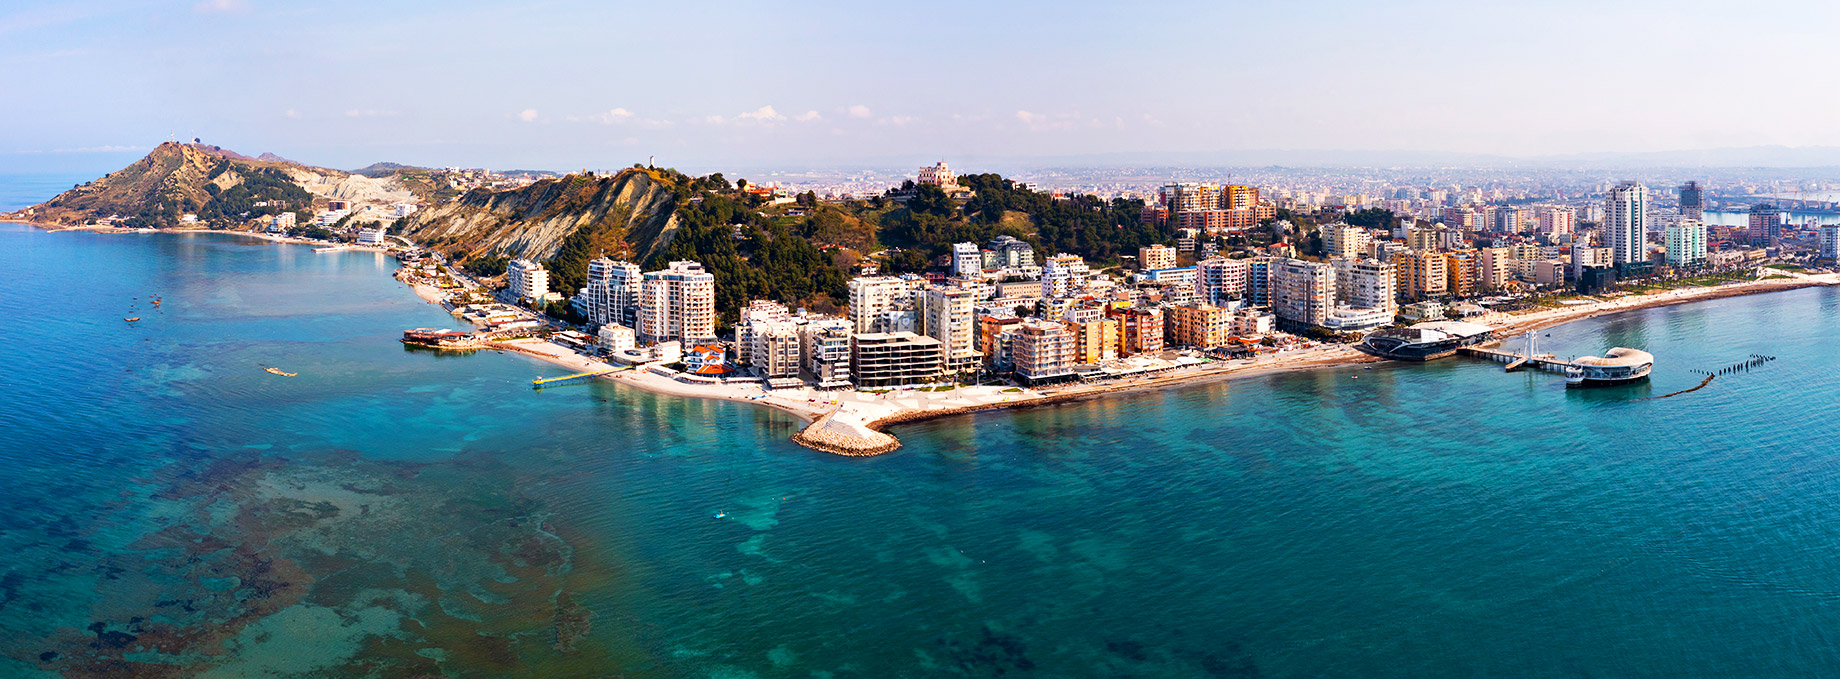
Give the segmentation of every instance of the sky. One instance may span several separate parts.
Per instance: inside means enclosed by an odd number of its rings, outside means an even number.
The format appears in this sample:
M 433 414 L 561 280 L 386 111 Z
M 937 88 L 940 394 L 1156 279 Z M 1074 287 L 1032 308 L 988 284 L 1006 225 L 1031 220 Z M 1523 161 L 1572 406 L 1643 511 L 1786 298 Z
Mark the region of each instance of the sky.
M 197 138 L 251 155 L 267 151 L 310 164 L 350 169 L 382 160 L 420 165 L 547 169 L 614 168 L 648 160 L 683 168 L 913 166 L 941 158 L 1045 159 L 1269 149 L 1408 151 L 1516 156 L 1743 147 L 1840 145 L 1829 43 L 1840 30 L 1840 2 L 1424 1 L 1120 2 L 538 2 L 282 0 L 78 1 L 9 0 L 0 7 L 0 172 L 114 170 L 163 140 Z

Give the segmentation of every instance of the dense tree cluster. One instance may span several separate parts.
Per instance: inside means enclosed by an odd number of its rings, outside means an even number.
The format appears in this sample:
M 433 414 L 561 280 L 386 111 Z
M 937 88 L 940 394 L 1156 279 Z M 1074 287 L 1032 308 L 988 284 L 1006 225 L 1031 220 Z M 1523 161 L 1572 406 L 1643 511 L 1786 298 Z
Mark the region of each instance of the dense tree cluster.
M 882 241 L 889 245 L 917 250 L 920 257 L 927 258 L 948 252 L 951 244 L 959 242 L 985 242 L 998 235 L 1009 235 L 1035 244 L 1039 255 L 1069 252 L 1101 264 L 1117 262 L 1120 255 L 1134 253 L 1138 247 L 1174 241 L 1174 232 L 1168 225 L 1142 224 L 1140 218 L 1144 202 L 1134 199 L 1115 199 L 1109 202 L 1090 195 L 1060 197 L 1015 186 L 1014 182 L 994 173 L 962 175 L 958 182 L 975 193 L 963 206 L 936 186 L 914 185 L 905 209 L 890 214 L 882 232 Z M 1026 216 L 1027 226 L 1004 220 L 1012 212 Z
M 667 248 L 645 264 L 647 270 L 663 269 L 672 260 L 691 260 L 699 262 L 716 278 L 716 308 L 721 311 L 723 324 L 733 323 L 741 309 L 754 299 L 770 299 L 793 305 L 844 298 L 847 278 L 826 253 L 791 228 L 761 216 L 732 194 L 706 193 L 701 201 L 682 202 L 676 211 L 679 227 Z
M 1392 211 L 1380 208 L 1367 208 L 1348 213 L 1342 220 L 1348 224 L 1373 229 L 1385 229 L 1390 231 L 1398 225 L 1400 220 Z

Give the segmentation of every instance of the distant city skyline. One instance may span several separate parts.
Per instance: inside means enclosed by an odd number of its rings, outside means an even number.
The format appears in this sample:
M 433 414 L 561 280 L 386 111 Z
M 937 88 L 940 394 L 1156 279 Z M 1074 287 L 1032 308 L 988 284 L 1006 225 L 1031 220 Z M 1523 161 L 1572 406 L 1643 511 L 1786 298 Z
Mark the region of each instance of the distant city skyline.
M 1840 26 L 1840 9 L 1826 3 L 1564 2 L 1490 8 L 1455 2 L 1174 3 L 1121 5 L 1086 3 L 781 4 L 619 5 L 564 1 L 522 7 L 478 2 L 409 5 L 336 1 L 306 5 L 263 0 L 186 0 L 178 2 L 22 2 L 0 12 L 1 105 L 0 172 L 116 168 L 163 140 L 196 138 L 252 155 L 268 151 L 314 165 L 352 169 L 374 162 L 550 169 L 619 167 L 651 157 L 680 168 L 901 165 L 942 158 L 1036 159 L 1128 163 L 1133 158 L 1340 164 L 1420 159 L 1429 162 L 1765 147 L 1840 147 L 1840 132 L 1825 120 L 1840 94 L 1808 86 L 1822 75 L 1806 49 Z M 1840 150 L 1763 150 L 1716 157 L 1798 164 L 1840 162 Z M 1651 156 L 1693 165 L 1692 153 Z

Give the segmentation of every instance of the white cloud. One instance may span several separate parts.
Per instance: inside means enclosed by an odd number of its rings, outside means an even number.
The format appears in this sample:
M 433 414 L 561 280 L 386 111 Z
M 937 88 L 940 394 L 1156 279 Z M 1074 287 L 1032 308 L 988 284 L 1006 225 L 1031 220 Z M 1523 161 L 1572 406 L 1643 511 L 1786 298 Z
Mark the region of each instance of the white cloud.
M 872 116 L 871 110 L 865 105 L 858 104 L 848 107 L 847 112 L 850 117 L 866 119 Z
M 726 123 L 726 119 L 722 116 L 718 115 L 711 115 L 702 119 L 702 122 L 713 125 L 721 125 Z
M 520 121 L 527 123 L 535 122 L 538 118 L 538 111 L 534 108 L 526 109 L 516 115 Z
M 141 150 L 141 147 L 121 145 L 106 145 L 102 146 L 71 148 L 54 149 L 50 153 L 115 153 Z
M 802 122 L 812 122 L 822 120 L 822 117 L 820 113 L 814 110 L 809 110 L 806 112 L 795 116 L 795 120 Z
M 247 10 L 248 6 L 244 0 L 203 0 L 194 5 L 194 10 L 200 12 L 234 12 Z
M 623 108 L 614 108 L 601 115 L 601 121 L 610 124 L 627 121 L 633 118 L 633 114 L 629 111 Z
M 287 109 L 284 114 L 288 118 L 297 120 L 302 118 L 301 114 L 297 110 L 293 109 Z
M 1028 111 L 1018 110 L 1014 116 L 1032 131 L 1057 130 L 1066 130 L 1073 129 L 1082 118 L 1079 113 L 1050 115 L 1033 113 Z
M 769 105 L 765 105 L 752 112 L 739 114 L 737 118 L 753 120 L 759 122 L 778 122 L 786 120 L 786 117 L 775 111 L 773 107 Z
M 914 122 L 918 121 L 918 117 L 908 116 L 890 116 L 876 121 L 880 124 L 898 126 L 905 126 Z

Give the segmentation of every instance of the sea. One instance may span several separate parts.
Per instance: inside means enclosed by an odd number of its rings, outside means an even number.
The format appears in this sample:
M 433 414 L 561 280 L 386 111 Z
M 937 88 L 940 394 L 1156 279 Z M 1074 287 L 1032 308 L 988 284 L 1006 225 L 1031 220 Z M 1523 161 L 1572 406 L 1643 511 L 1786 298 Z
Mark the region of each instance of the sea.
M 654 395 L 606 382 L 533 391 L 528 381 L 562 371 L 515 354 L 420 352 L 396 342 L 402 329 L 455 323 L 391 278 L 392 259 L 210 234 L 57 233 L 0 224 L 0 617 L 0 677 L 1608 677 L 1800 677 L 1840 675 L 1840 458 L 1836 458 L 1840 290 L 1811 289 L 1614 314 L 1541 331 L 1539 349 L 1567 356 L 1635 346 L 1657 355 L 1653 379 L 1637 386 L 1568 390 L 1559 376 L 1464 358 L 1298 372 L 897 426 L 903 448 L 873 459 L 830 456 L 789 443 L 797 419 L 749 405 Z M 1706 371 L 1748 363 L 1687 394 Z

